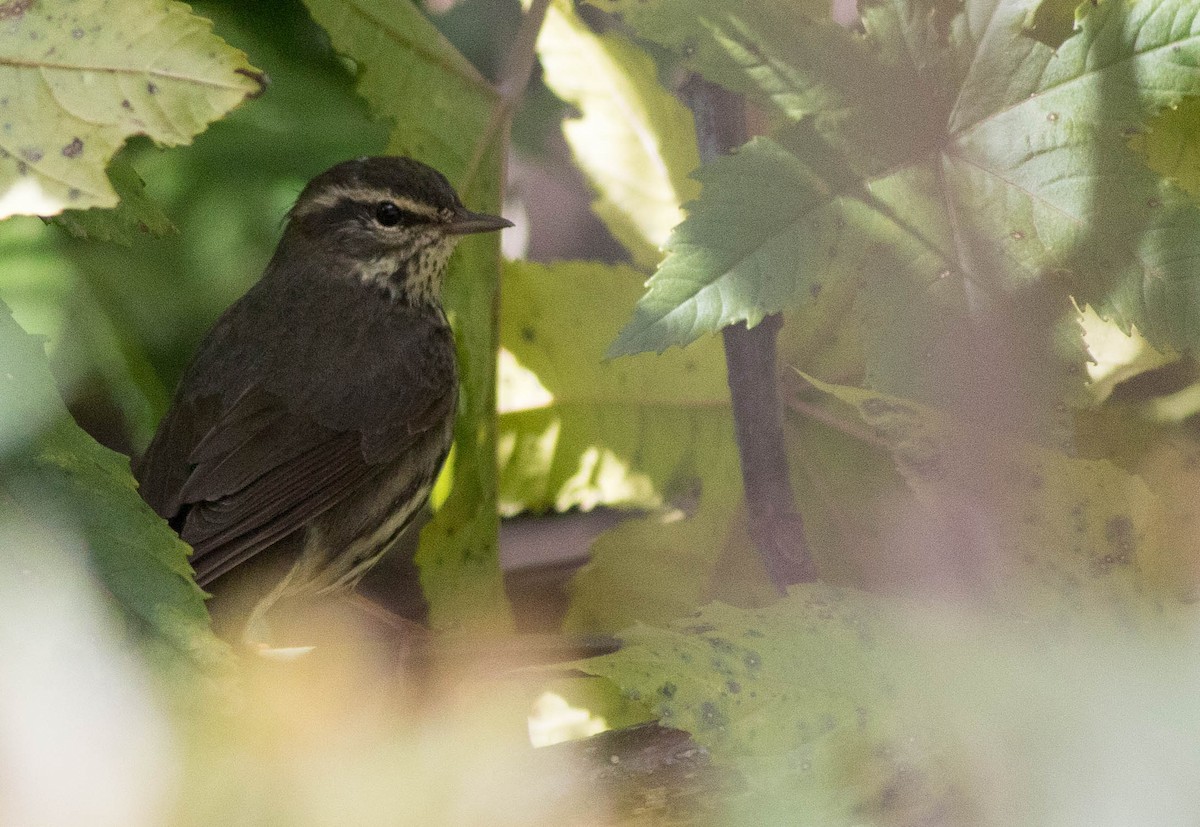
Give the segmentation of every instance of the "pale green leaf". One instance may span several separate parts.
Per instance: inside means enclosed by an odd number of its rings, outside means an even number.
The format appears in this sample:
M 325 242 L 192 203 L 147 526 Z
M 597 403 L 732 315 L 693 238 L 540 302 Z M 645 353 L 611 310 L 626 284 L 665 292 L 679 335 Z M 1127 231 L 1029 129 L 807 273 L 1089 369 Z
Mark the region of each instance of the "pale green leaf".
M 164 145 L 186 144 L 209 124 L 246 99 L 261 92 L 266 81 L 241 52 L 227 46 L 211 32 L 210 22 L 194 15 L 186 5 L 168 0 L 81 0 L 72 4 L 17 2 L 6 4 L 7 13 L 0 17 L 0 117 L 0 217 L 16 214 L 55 215 L 67 208 L 115 207 L 118 197 L 104 173 L 109 161 L 128 137 L 143 134 Z
M 595 34 L 565 0 L 551 5 L 538 40 L 538 52 L 547 85 L 562 99 L 576 107 L 581 114 L 564 122 L 564 133 L 576 159 L 598 193 L 593 207 L 617 240 L 625 246 L 638 266 L 649 269 L 657 263 L 670 231 L 681 219 L 680 206 L 697 195 L 698 185 L 686 176 L 699 164 L 690 112 L 660 84 L 653 61 L 625 38 L 615 33 Z
M 688 352 L 605 361 L 603 350 L 640 292 L 641 275 L 631 268 L 565 261 L 549 266 L 516 261 L 506 265 L 501 300 L 501 344 L 522 367 L 532 372 L 551 399 L 526 410 L 508 409 L 501 417 L 501 503 L 503 510 L 589 508 L 597 505 L 653 507 L 661 503 L 663 488 L 671 485 L 686 451 L 680 434 L 692 428 L 697 416 L 716 409 L 729 415 L 722 351 L 714 342 Z
M 639 294 L 640 275 L 630 268 L 562 262 L 549 266 L 517 261 L 506 266 L 501 311 L 501 343 L 523 367 L 534 373 L 548 397 L 531 409 L 506 411 L 501 417 L 501 506 L 507 511 L 595 506 L 636 506 L 655 509 L 649 516 L 627 521 L 597 540 L 591 562 L 573 583 L 568 625 L 579 630 L 616 630 L 635 620 L 666 620 L 714 598 L 751 603 L 773 595 L 745 534 L 740 473 L 721 346 L 713 340 L 686 351 L 605 361 L 604 348 Z
M 477 174 L 482 151 L 477 142 L 486 139 L 493 105 L 499 100 L 496 91 L 423 15 L 417 5 L 407 2 L 373 2 L 369 0 L 305 0 L 315 20 L 328 31 L 335 49 L 360 66 L 357 88 L 375 112 L 391 121 L 394 127 L 388 147 L 391 154 L 412 156 L 440 170 L 460 189 L 466 186 L 465 176 Z M 473 209 L 483 209 L 489 205 L 473 204 Z
M 617 653 L 575 664 L 583 671 L 611 679 L 631 698 L 646 703 L 663 725 L 683 729 L 711 752 L 714 761 L 741 772 L 750 789 L 730 802 L 742 816 L 733 823 L 840 825 L 875 822 L 874 818 L 902 813 L 918 823 L 956 811 L 955 793 L 921 720 L 906 708 L 921 683 L 906 664 L 914 646 L 899 633 L 907 618 L 893 605 L 858 591 L 815 585 L 794 588 L 788 597 L 767 608 L 747 611 L 716 603 L 664 628 L 636 625 L 621 634 L 625 646 Z M 887 792 L 902 775 L 904 792 L 899 798 Z
M 688 730 L 718 764 L 739 773 L 746 790 L 730 798 L 731 824 L 854 825 L 1014 823 L 1038 824 L 1099 822 L 1117 810 L 1140 822 L 1193 809 L 1185 780 L 1199 764 L 1192 745 L 1200 729 L 1194 677 L 1188 673 L 1196 654 L 1194 641 L 1119 633 L 1067 634 L 1036 619 L 1020 621 L 965 606 L 899 600 L 816 584 L 797 587 L 770 608 L 747 611 L 713 603 L 685 620 L 656 628 L 638 624 L 621 635 L 626 645 L 618 653 L 575 663 L 583 672 L 611 679 L 631 699 L 647 704 L 663 724 Z

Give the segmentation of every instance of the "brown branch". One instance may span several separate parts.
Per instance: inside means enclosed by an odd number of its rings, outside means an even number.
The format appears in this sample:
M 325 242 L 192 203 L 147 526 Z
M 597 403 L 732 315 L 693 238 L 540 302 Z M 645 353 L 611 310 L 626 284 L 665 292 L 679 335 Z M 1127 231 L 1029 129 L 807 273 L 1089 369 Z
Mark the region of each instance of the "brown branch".
M 708 751 L 694 742 L 687 733 L 653 724 L 644 724 L 626 729 L 609 731 L 587 738 L 534 750 L 534 767 L 545 761 L 547 777 L 564 766 L 581 775 L 579 787 L 586 791 L 592 809 L 599 805 L 608 810 L 607 818 L 586 821 L 597 824 L 695 824 L 724 823 L 727 816 L 723 811 L 730 797 L 746 788 L 738 775 L 711 765 Z
M 726 327 L 722 332 L 751 535 L 772 581 L 781 592 L 790 584 L 815 580 L 817 573 L 808 551 L 802 519 L 795 509 L 793 489 L 790 481 L 776 371 L 776 339 L 783 317 L 773 313 L 752 329 L 743 322 Z M 694 116 L 701 161 L 708 162 L 746 142 L 747 135 L 745 104 L 739 97 L 694 75 L 681 91 Z

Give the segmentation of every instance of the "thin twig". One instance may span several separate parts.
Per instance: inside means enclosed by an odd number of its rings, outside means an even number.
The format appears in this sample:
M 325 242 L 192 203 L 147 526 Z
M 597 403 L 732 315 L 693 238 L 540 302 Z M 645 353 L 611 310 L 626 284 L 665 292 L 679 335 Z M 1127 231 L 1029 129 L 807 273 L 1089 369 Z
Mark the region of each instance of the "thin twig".
M 472 157 L 463 175 L 460 191 L 469 191 L 487 150 L 498 135 L 507 128 L 512 116 L 521 100 L 528 85 L 536 58 L 536 43 L 551 0 L 533 0 L 529 9 L 525 14 L 505 61 L 496 85 L 500 98 L 493 107 L 488 123 L 476 143 Z

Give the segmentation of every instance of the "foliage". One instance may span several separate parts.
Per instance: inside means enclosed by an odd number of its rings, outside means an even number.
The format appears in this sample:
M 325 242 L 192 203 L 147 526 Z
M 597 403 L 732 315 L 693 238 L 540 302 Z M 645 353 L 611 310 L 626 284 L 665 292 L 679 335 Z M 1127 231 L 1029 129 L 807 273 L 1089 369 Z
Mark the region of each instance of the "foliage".
M 160 652 L 171 648 L 177 661 L 191 661 L 193 667 L 211 667 L 222 658 L 223 646 L 211 635 L 200 589 L 195 585 L 186 559 L 187 547 L 137 495 L 126 458 L 95 443 L 69 418 L 58 396 L 39 341 L 20 329 L 5 306 L 0 305 L 0 373 L 5 387 L 0 402 L 0 460 L 0 499 L 6 504 L 4 523 L 59 523 L 66 532 L 77 532 L 87 545 L 90 561 L 134 632 L 158 641 Z M 36 556 L 25 561 L 26 570 L 33 569 L 41 576 L 56 576 L 53 568 L 44 573 Z
M 854 279 L 874 320 L 868 340 L 868 371 L 875 386 L 925 397 L 934 378 L 923 356 L 944 347 L 958 318 L 969 318 L 973 307 L 1001 307 L 1037 290 L 1047 305 L 1066 291 L 1124 325 L 1135 324 L 1155 342 L 1181 347 L 1194 344 L 1195 207 L 1133 160 L 1125 143 L 1148 119 L 1200 90 L 1186 52 L 1195 36 L 1195 8 L 1183 3 L 1098 4 L 1057 51 L 1022 34 L 1023 5 L 999 0 L 976 0 L 958 15 L 931 3 L 883 3 L 867 7 L 862 38 L 834 25 L 783 12 L 776 4 L 703 4 L 667 2 L 611 4 L 641 35 L 681 52 L 689 65 L 802 126 L 779 136 L 803 139 L 789 160 L 780 148 L 753 144 L 701 174 L 717 178 L 667 245 L 672 252 L 615 348 L 624 353 L 682 343 L 739 319 L 754 323 L 829 276 Z M 1080 356 L 1076 351 L 1047 378 L 1060 396 Z M 786 177 L 781 187 L 764 185 L 764 153 Z M 845 155 L 835 171 L 828 168 L 834 147 Z M 738 211 L 751 219 L 742 224 L 727 220 Z M 911 325 L 912 314 L 921 314 L 930 324 Z M 837 48 L 846 58 L 822 57 Z M 753 181 L 738 189 L 724 182 Z
M 562 129 L 575 157 L 598 192 L 595 210 L 640 268 L 653 268 L 671 228 L 681 220 L 679 205 L 699 193 L 695 183 L 685 177 L 699 164 L 690 114 L 659 82 L 653 61 L 626 38 L 614 32 L 594 33 L 567 0 L 560 0 L 550 7 L 538 41 L 538 53 L 548 81 L 556 95 L 577 108 L 581 116 L 565 121 Z
M 743 533 L 730 413 L 719 405 L 684 477 L 698 494 L 603 535 L 572 590 L 569 628 L 628 630 L 622 652 L 577 666 L 613 680 L 745 773 L 753 792 L 738 805 L 749 823 L 915 823 L 980 819 L 980 800 L 935 780 L 978 759 L 943 747 L 933 712 L 908 719 L 901 730 L 856 729 L 849 715 L 834 715 L 827 743 L 791 726 L 861 697 L 869 719 L 901 714 L 932 682 L 912 664 L 939 663 L 936 646 L 891 635 L 951 622 L 962 628 L 952 651 L 1015 651 L 1035 665 L 1031 682 L 1054 686 L 1096 654 L 1049 664 L 1018 639 L 1027 627 L 1133 652 L 1173 639 L 1195 584 L 1194 509 L 1179 500 L 1198 443 L 1190 428 L 1159 429 L 1146 418 L 1167 416 L 1167 401 L 1141 406 L 1105 400 L 1119 383 L 1162 366 L 1195 344 L 1196 208 L 1189 198 L 1198 55 L 1195 8 L 1173 0 L 1092 4 L 1076 9 L 985 0 L 965 3 L 882 2 L 865 5 L 860 33 L 786 5 L 692 0 L 594 1 L 649 46 L 664 76 L 683 66 L 748 97 L 762 110 L 767 133 L 694 172 L 700 187 L 610 356 L 688 345 L 682 354 L 706 354 L 722 326 L 785 311 L 779 362 L 807 372 L 787 388 L 788 440 L 797 500 L 823 580 L 952 596 L 969 610 L 949 621 L 927 602 L 899 607 L 870 594 L 808 586 L 773 607 Z M 512 312 L 537 320 L 536 331 L 506 326 L 504 341 L 555 401 L 505 418 L 534 508 L 571 495 L 567 470 L 596 450 L 619 444 L 595 426 L 587 443 L 576 448 L 553 381 L 615 373 L 626 357 L 587 371 L 574 366 L 587 341 L 540 367 L 526 361 L 529 344 L 577 337 L 579 317 L 559 309 L 551 291 L 519 288 Z M 990 703 L 965 664 L 939 679 L 955 713 L 969 720 Z M 552 267 L 584 309 L 601 275 L 574 283 L 578 265 Z M 778 672 L 749 675 L 743 661 L 750 629 Z M 615 459 L 633 480 L 650 466 L 634 448 L 617 448 Z M 859 623 L 888 639 L 876 649 L 846 636 Z M 1050 712 L 1006 710 L 1017 729 Z M 900 693 L 863 695 L 863 675 Z M 624 406 L 654 405 L 655 391 L 625 396 Z M 808 688 L 826 678 L 838 687 L 822 700 Z M 602 205 L 597 211 L 620 239 L 621 225 Z M 1042 823 L 1049 815 L 1030 802 L 1027 823 Z M 712 599 L 723 600 L 684 620 L 669 621 Z M 1075 720 L 1070 738 L 1085 739 L 1090 722 Z M 670 143 L 649 124 L 643 143 Z M 911 735 L 921 745 L 911 754 L 894 750 Z M 572 146 L 588 171 L 587 146 Z M 694 444 L 677 428 L 674 445 Z M 633 376 L 654 375 L 631 361 Z
M 25 2 L 6 2 L 0 17 L 0 82 L 7 91 L 0 104 L 5 113 L 4 147 L 0 165 L 1 217 L 17 214 L 55 215 L 65 208 L 115 207 L 119 197 L 104 175 L 109 160 L 129 135 L 142 134 L 168 146 L 187 143 L 209 123 L 261 90 L 265 81 L 240 52 L 230 48 L 210 32 L 210 24 L 174 0 L 93 0 L 68 5 Z
M 568 631 L 619 633 L 622 651 L 569 666 L 612 682 L 630 704 L 686 731 L 745 786 L 731 794 L 724 821 L 749 824 L 1088 823 L 1125 811 L 1159 823 L 1194 821 L 1195 691 L 1196 456 L 1197 192 L 1200 14 L 1191 1 L 881 0 L 863 4 L 859 26 L 835 25 L 824 3 L 714 0 L 553 0 L 535 44 L 546 86 L 572 108 L 561 124 L 573 158 L 593 189 L 595 213 L 628 254 L 625 263 L 500 261 L 493 239 L 468 239 L 454 260 L 446 297 L 459 344 L 463 386 L 455 449 L 417 555 L 435 626 L 481 634 L 509 627 L 497 556 L 497 515 L 607 507 L 638 511 L 599 539 L 569 590 Z M 21 327 L 50 337 L 50 367 L 79 422 L 106 404 L 143 445 L 187 356 L 212 319 L 261 272 L 287 207 L 307 178 L 341 158 L 383 151 L 412 154 L 444 170 L 471 208 L 498 212 L 515 91 L 484 78 L 415 4 L 332 0 L 253 4 L 86 0 L 33 3 L 0 3 L 0 65 L 33 113 L 12 121 L 46 133 L 8 143 L 0 201 L 33 181 L 57 227 L 18 218 L 0 225 L 0 289 Z M 492 682 L 452 671 L 420 720 L 390 661 L 349 625 L 346 663 L 298 665 L 281 683 L 245 667 L 247 705 L 219 721 L 189 719 L 187 774 L 210 782 L 182 797 L 186 821 L 227 821 L 231 807 L 289 823 L 373 822 L 397 778 L 412 780 L 407 812 L 423 822 L 563 823 L 522 755 L 502 785 L 456 798 L 523 745 L 521 712 L 546 682 L 538 674 Z M 41 342 L 0 314 L 0 534 L 78 538 L 107 602 L 154 668 L 222 664 L 178 540 L 137 500 L 124 460 L 83 435 L 54 394 Z M 750 541 L 723 352 L 713 332 L 783 312 L 778 348 L 792 486 L 823 581 L 780 596 L 768 582 Z M 745 96 L 756 135 L 734 153 L 699 166 L 692 118 L 670 89 L 689 71 Z M 505 22 L 485 63 L 509 67 L 515 2 L 493 19 L 469 0 L 453 14 Z M 272 76 L 270 91 L 215 123 L 185 151 L 160 152 L 138 134 L 164 145 L 184 143 L 259 87 L 241 48 Z M 87 105 L 112 117 L 80 125 L 80 90 L 89 80 L 102 90 Z M 49 571 L 49 542 L 20 547 L 33 572 Z M 143 118 L 150 100 L 170 100 L 169 117 Z M 75 37 L 71 14 L 105 20 Z M 111 67 L 128 42 L 131 79 Z M 303 794 L 247 796 L 247 788 L 303 790 Z M 54 165 L 40 178 L 24 147 Z M 193 51 L 147 48 L 177 37 Z M 79 157 L 36 148 L 73 145 Z

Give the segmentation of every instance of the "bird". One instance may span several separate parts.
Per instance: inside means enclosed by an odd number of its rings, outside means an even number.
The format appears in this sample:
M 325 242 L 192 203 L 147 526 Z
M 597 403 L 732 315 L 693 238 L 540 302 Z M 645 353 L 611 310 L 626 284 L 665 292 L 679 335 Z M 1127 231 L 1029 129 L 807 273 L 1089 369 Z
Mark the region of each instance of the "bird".
M 281 239 L 261 278 L 216 321 L 183 374 L 169 407 L 134 471 L 142 498 L 193 548 L 190 559 L 197 585 L 221 597 L 222 585 L 232 583 L 222 624 L 243 623 L 242 641 L 258 648 L 270 647 L 267 615 L 278 602 L 348 592 L 407 528 L 424 505 L 452 443 L 458 393 L 455 341 L 442 304 L 442 287 L 451 252 L 466 234 L 493 232 L 513 225 L 502 217 L 467 210 L 444 174 L 412 158 L 383 156 L 344 161 L 316 176 L 305 186 L 288 213 Z

